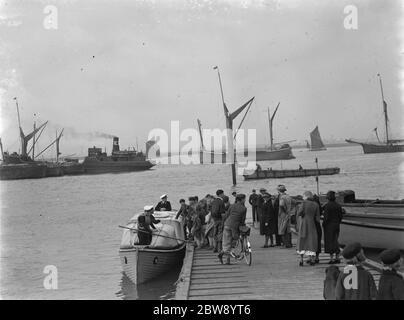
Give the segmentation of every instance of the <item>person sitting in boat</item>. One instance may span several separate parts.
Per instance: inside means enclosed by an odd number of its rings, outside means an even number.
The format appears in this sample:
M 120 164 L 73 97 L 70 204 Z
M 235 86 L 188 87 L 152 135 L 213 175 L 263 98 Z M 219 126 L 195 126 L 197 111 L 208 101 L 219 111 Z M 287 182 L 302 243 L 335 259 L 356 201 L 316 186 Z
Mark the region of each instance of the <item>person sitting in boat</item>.
M 145 216 L 144 215 L 140 215 L 138 218 L 138 227 L 137 225 L 138 233 L 139 245 L 148 245 L 150 244 L 152 239 L 152 235 L 153 231 L 151 230 L 149 225 L 146 222 Z
M 172 211 L 171 205 L 169 201 L 167 199 L 167 194 L 164 194 L 160 197 L 161 201 L 156 205 L 155 210 L 156 211 Z
M 303 168 L 299 163 L 299 171 L 302 171 L 303 169 Z
M 154 211 L 153 206 L 149 205 L 148 205 L 144 207 L 144 213 L 141 215 L 145 217 L 145 224 L 146 224 L 153 229 L 157 229 L 156 228 L 154 224 L 160 223 L 160 220 L 155 219 L 154 215 L 153 214 Z

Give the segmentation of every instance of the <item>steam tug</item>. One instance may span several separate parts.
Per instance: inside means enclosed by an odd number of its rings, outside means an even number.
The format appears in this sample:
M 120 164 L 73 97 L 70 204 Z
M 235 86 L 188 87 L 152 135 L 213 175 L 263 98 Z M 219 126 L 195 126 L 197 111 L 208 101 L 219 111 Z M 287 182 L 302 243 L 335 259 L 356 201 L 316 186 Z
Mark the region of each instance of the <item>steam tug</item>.
M 155 165 L 147 159 L 145 154 L 136 150 L 126 150 L 120 151 L 119 142 L 119 137 L 113 137 L 113 146 L 111 155 L 107 155 L 107 153 L 102 151 L 102 149 L 97 147 L 88 148 L 88 156 L 83 160 L 84 173 L 89 174 L 116 173 L 148 170 Z

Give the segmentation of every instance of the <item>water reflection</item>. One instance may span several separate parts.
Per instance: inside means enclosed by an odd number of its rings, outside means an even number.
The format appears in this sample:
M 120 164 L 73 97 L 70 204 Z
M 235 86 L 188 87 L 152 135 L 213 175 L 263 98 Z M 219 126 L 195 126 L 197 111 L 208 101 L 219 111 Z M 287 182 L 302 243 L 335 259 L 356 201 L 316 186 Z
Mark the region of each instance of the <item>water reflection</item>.
M 180 264 L 168 272 L 163 274 L 160 278 L 156 278 L 155 280 L 149 281 L 143 284 L 135 285 L 122 271 L 122 278 L 121 276 L 120 286 L 121 290 L 116 293 L 117 297 L 124 300 L 169 300 L 174 298 L 175 294 L 175 283 L 177 280 L 182 266 Z

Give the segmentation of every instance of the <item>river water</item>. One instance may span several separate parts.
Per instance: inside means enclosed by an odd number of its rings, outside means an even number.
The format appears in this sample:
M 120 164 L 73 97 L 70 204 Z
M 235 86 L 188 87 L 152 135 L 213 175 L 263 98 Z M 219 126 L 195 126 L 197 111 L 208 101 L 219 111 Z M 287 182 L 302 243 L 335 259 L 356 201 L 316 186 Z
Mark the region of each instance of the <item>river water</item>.
M 123 275 L 118 254 L 122 230 L 117 226 L 125 223 L 136 212 L 141 211 L 144 205 L 157 203 L 161 194 L 168 193 L 173 207 L 177 207 L 178 200 L 193 195 L 204 196 L 222 187 L 228 195 L 233 191 L 229 165 L 159 165 L 151 170 L 143 172 L 86 176 L 72 176 L 20 181 L 0 181 L 1 216 L 0 297 L 5 299 L 171 299 L 180 267 L 158 280 L 136 287 Z M 262 168 L 297 168 L 300 163 L 305 168 L 315 168 L 314 157 L 318 157 L 320 167 L 337 166 L 342 169 L 339 175 L 320 177 L 320 191 L 352 189 L 359 198 L 404 199 L 404 153 L 364 155 L 360 147 L 339 147 L 320 152 L 311 152 L 301 149 L 294 149 L 295 160 L 261 163 Z M 276 180 L 244 181 L 239 175 L 236 191 L 249 194 L 252 188 L 266 187 L 269 192 L 274 192 L 277 184 L 282 183 L 286 185 L 289 194 L 296 195 L 308 190 L 316 191 L 315 177 Z M 45 290 L 43 283 L 45 276 L 44 267 L 48 265 L 56 265 L 58 274 L 58 290 Z

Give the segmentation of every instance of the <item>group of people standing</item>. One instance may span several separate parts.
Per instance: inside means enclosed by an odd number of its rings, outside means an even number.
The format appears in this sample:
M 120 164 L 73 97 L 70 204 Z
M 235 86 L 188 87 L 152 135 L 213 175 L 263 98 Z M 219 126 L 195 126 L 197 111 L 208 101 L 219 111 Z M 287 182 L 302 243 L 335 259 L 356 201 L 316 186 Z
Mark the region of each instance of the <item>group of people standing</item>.
M 189 197 L 187 205 L 184 199 L 180 200 L 181 207 L 176 216 L 177 220 L 181 216 L 185 222 L 185 233 L 187 239 L 195 241 L 197 250 L 205 246 L 217 254 L 221 263 L 230 264 L 230 258 L 232 255 L 232 249 L 239 236 L 239 227 L 245 224 L 247 209 L 245 205 L 246 197 L 244 194 L 233 194 L 235 202 L 231 203 L 229 197 L 225 195 L 223 190 L 220 189 L 213 195 L 208 194 L 200 201 L 197 196 Z
M 265 242 L 263 248 L 278 246 L 282 246 L 286 248 L 292 248 L 291 235 L 291 228 L 294 227 L 298 233 L 297 242 L 297 252 L 300 256 L 299 266 L 304 266 L 304 256 L 308 256 L 307 264 L 314 265 L 319 262 L 319 255 L 321 252 L 321 241 L 324 229 L 324 251 L 330 254 L 330 264 L 340 263 L 339 255 L 340 251 L 338 241 L 339 231 L 340 225 L 344 212 L 342 208 L 335 200 L 335 192 L 331 191 L 327 192 L 327 198 L 328 202 L 323 206 L 321 206 L 318 196 L 307 190 L 303 195 L 303 200 L 293 198 L 286 193 L 287 189 L 284 185 L 278 185 L 277 190 L 277 195 L 272 195 L 267 192 L 265 188 L 261 188 L 258 195 L 254 189 L 248 200 L 252 208 L 253 223 L 255 227 L 259 222 L 260 234 L 265 236 Z M 320 218 L 323 215 L 323 224 L 321 227 Z

